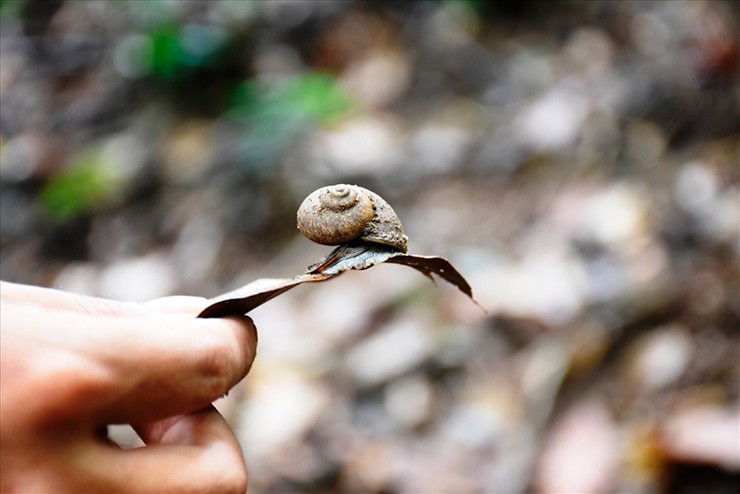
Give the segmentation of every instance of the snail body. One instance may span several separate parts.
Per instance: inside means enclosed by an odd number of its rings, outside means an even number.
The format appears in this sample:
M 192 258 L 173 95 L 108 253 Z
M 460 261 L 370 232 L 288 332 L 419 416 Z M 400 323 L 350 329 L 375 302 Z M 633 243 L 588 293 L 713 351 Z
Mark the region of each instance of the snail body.
M 403 253 L 407 252 L 408 239 L 396 214 L 389 204 L 379 196 L 371 191 L 360 186 L 344 184 L 339 184 L 320 188 L 309 195 L 299 207 L 297 215 L 297 225 L 302 234 L 314 242 L 325 245 L 341 245 L 360 240 L 389 246 Z

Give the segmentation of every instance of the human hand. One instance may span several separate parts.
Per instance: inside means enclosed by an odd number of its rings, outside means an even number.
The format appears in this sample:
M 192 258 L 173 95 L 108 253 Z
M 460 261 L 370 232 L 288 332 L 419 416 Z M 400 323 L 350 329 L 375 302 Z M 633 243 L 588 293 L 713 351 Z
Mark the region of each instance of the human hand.
M 248 316 L 200 320 L 193 317 L 207 305 L 205 299 L 190 297 L 170 297 L 143 304 L 97 299 L 54 290 L 1 282 L 0 286 L 1 304 L 0 388 L 1 492 L 245 492 L 247 477 L 241 450 L 230 428 L 211 404 L 246 375 L 256 354 L 257 332 Z M 131 424 L 147 447 L 123 450 L 107 438 L 106 427 L 110 424 Z

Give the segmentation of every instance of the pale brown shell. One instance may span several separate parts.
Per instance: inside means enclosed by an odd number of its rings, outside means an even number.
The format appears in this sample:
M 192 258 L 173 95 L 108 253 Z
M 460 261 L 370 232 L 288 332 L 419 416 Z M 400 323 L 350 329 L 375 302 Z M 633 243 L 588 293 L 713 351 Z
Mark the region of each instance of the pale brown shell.
M 303 202 L 297 211 L 297 224 L 301 233 L 311 240 L 324 245 L 341 245 L 358 239 L 390 246 L 402 252 L 406 253 L 408 239 L 396 214 L 388 203 L 378 195 L 367 189 L 354 185 L 339 184 L 331 186 L 323 187 L 310 194 Z

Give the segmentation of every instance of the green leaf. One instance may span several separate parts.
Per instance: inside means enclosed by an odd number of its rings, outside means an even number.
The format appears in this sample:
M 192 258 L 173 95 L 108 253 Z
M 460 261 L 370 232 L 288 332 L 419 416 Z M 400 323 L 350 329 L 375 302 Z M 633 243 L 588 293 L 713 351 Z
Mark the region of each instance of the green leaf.
M 26 0 L 0 0 L 0 16 L 10 18 L 16 18 L 20 17 L 20 14 L 26 3 Z
M 159 76 L 166 78 L 173 78 L 177 76 L 181 69 L 180 60 L 182 56 L 182 51 L 178 39 L 178 31 L 176 27 L 171 25 L 161 25 L 152 31 L 149 35 L 152 41 L 151 62 L 152 71 Z
M 62 220 L 72 217 L 82 212 L 92 209 L 106 199 L 114 188 L 116 179 L 110 172 L 109 167 L 99 152 L 86 152 L 71 167 L 50 180 L 41 191 L 38 198 L 45 212 L 53 218 Z
M 349 107 L 349 97 L 336 78 L 328 74 L 317 72 L 309 72 L 295 78 L 286 88 L 284 95 L 285 100 L 293 107 L 296 113 L 305 116 L 325 120 L 336 116 L 344 112 Z

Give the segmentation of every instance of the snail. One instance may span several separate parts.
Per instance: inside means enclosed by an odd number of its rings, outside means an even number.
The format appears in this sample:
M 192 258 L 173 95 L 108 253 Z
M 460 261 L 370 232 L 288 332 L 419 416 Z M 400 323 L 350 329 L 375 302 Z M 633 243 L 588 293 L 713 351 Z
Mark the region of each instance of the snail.
M 405 234 L 401 223 L 392 207 L 382 198 L 373 192 L 357 185 L 339 184 L 320 188 L 309 195 L 300 206 L 297 213 L 297 225 L 300 232 L 309 239 L 323 245 L 341 245 L 362 241 L 385 245 L 403 253 L 407 252 L 408 238 Z
M 309 266 L 306 272 L 290 279 L 270 280 L 268 285 L 256 288 L 251 284 L 212 299 L 211 304 L 197 316 L 205 318 L 244 314 L 277 296 L 301 284 L 326 281 L 349 270 L 364 270 L 381 263 L 387 262 L 412 267 L 431 279 L 433 274 L 453 284 L 473 300 L 472 290 L 467 281 L 446 258 L 435 256 L 424 256 L 407 254 L 408 239 L 395 212 L 385 200 L 371 191 L 355 185 L 338 184 L 321 188 L 313 192 L 303 201 L 297 213 L 297 225 L 302 234 L 311 240 L 324 245 L 336 245 L 334 249 L 320 260 Z

